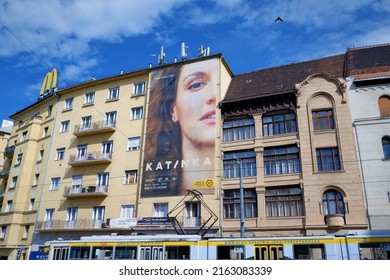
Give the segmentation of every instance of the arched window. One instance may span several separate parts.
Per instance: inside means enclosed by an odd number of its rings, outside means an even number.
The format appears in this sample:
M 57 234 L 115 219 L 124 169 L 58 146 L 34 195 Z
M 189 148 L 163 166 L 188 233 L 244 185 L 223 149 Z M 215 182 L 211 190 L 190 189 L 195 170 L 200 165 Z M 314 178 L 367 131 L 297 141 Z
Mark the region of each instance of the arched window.
M 384 157 L 384 159 L 390 159 L 390 136 L 384 136 L 382 139 L 382 146 Z
M 388 96 L 383 96 L 378 99 L 378 104 L 381 118 L 382 117 L 389 117 L 390 115 L 390 97 Z
M 341 193 L 335 190 L 329 190 L 324 193 L 322 197 L 322 201 L 323 211 L 324 215 L 339 214 L 345 214 L 345 210 L 344 206 L 343 197 Z

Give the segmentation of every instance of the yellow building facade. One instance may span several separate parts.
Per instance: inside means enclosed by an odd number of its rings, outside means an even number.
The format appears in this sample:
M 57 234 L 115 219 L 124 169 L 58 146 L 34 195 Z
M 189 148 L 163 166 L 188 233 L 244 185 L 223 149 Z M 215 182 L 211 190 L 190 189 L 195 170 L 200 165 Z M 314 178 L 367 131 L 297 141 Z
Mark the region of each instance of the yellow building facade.
M 11 167 L 3 200 L 0 216 L 2 235 L 0 239 L 0 255 L 4 259 L 34 259 L 30 252 L 37 252 L 45 241 L 60 238 L 66 239 L 95 234 L 136 234 L 181 233 L 218 234 L 219 228 L 220 165 L 218 140 L 220 136 L 218 102 L 223 99 L 232 77 L 232 73 L 221 55 L 217 54 L 136 71 L 60 89 L 50 85 L 56 82 L 56 72 L 46 77 L 40 99 L 35 103 L 11 116 L 15 124 L 8 143 L 15 150 L 6 158 Z

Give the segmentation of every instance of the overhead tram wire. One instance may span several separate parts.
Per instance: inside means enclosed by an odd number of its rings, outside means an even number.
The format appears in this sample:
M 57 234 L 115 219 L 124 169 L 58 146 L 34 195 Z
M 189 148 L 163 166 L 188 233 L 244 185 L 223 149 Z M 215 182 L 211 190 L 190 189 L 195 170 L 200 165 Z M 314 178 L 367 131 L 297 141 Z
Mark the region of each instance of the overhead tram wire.
M 1 22 L 0 21 L 0 25 L 6 30 L 16 39 L 31 53 L 39 59 L 44 65 L 50 69 L 54 68 L 51 66 L 40 56 L 32 49 L 21 39 L 12 31 L 6 26 Z

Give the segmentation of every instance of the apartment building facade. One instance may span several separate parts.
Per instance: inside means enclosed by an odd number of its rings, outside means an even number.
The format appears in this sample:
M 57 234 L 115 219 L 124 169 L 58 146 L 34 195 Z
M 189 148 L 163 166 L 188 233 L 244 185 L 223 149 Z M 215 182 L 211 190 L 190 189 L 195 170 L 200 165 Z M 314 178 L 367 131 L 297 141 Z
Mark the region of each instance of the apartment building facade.
M 37 102 L 11 116 L 16 124 L 10 138 L 10 146 L 14 146 L 14 153 L 9 155 L 8 162 L 12 162 L 9 178 L 0 215 L 0 224 L 4 234 L 0 241 L 0 255 L 7 259 L 32 259 L 46 240 L 74 238 L 95 234 L 134 234 L 183 233 L 216 234 L 219 230 L 218 218 L 219 204 L 219 163 L 218 122 L 220 118 L 216 105 L 226 93 L 232 74 L 222 56 L 217 54 L 153 67 L 88 82 L 43 94 Z M 193 112 L 188 109 L 198 106 Z
M 348 50 L 347 54 L 349 59 L 348 70 L 348 89 L 352 119 L 362 178 L 362 186 L 365 196 L 365 201 L 369 225 L 369 229 L 390 229 L 390 223 L 390 113 L 390 44 L 371 47 L 365 47 Z

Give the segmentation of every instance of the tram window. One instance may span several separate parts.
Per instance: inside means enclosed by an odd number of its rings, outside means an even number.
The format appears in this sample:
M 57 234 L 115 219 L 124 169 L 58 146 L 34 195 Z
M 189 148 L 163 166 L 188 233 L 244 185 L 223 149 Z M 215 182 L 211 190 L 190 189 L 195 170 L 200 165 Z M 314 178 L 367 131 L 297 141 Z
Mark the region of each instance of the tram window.
M 324 245 L 322 244 L 308 244 L 304 245 L 295 245 L 293 246 L 294 254 L 294 259 L 304 259 L 319 260 L 326 259 Z
M 189 259 L 190 257 L 190 247 L 188 246 L 166 246 L 166 259 Z
M 71 247 L 70 251 L 70 255 L 69 259 L 71 260 L 80 259 L 89 259 L 90 247 Z
M 54 249 L 53 256 L 53 260 L 66 260 L 67 258 L 69 247 L 55 247 Z
M 105 260 L 113 259 L 112 258 L 113 247 L 93 247 L 92 254 L 92 259 Z
M 390 251 L 387 249 L 390 248 L 390 244 L 386 243 L 363 243 L 359 244 L 360 255 L 360 259 L 369 260 L 389 260 L 390 258 Z
M 137 253 L 137 247 L 116 247 L 115 254 L 115 259 L 132 259 L 132 260 L 136 259 Z
M 243 254 L 244 250 L 243 246 L 218 246 L 217 249 L 217 259 L 222 260 L 240 260 L 244 258 L 244 256 Z

